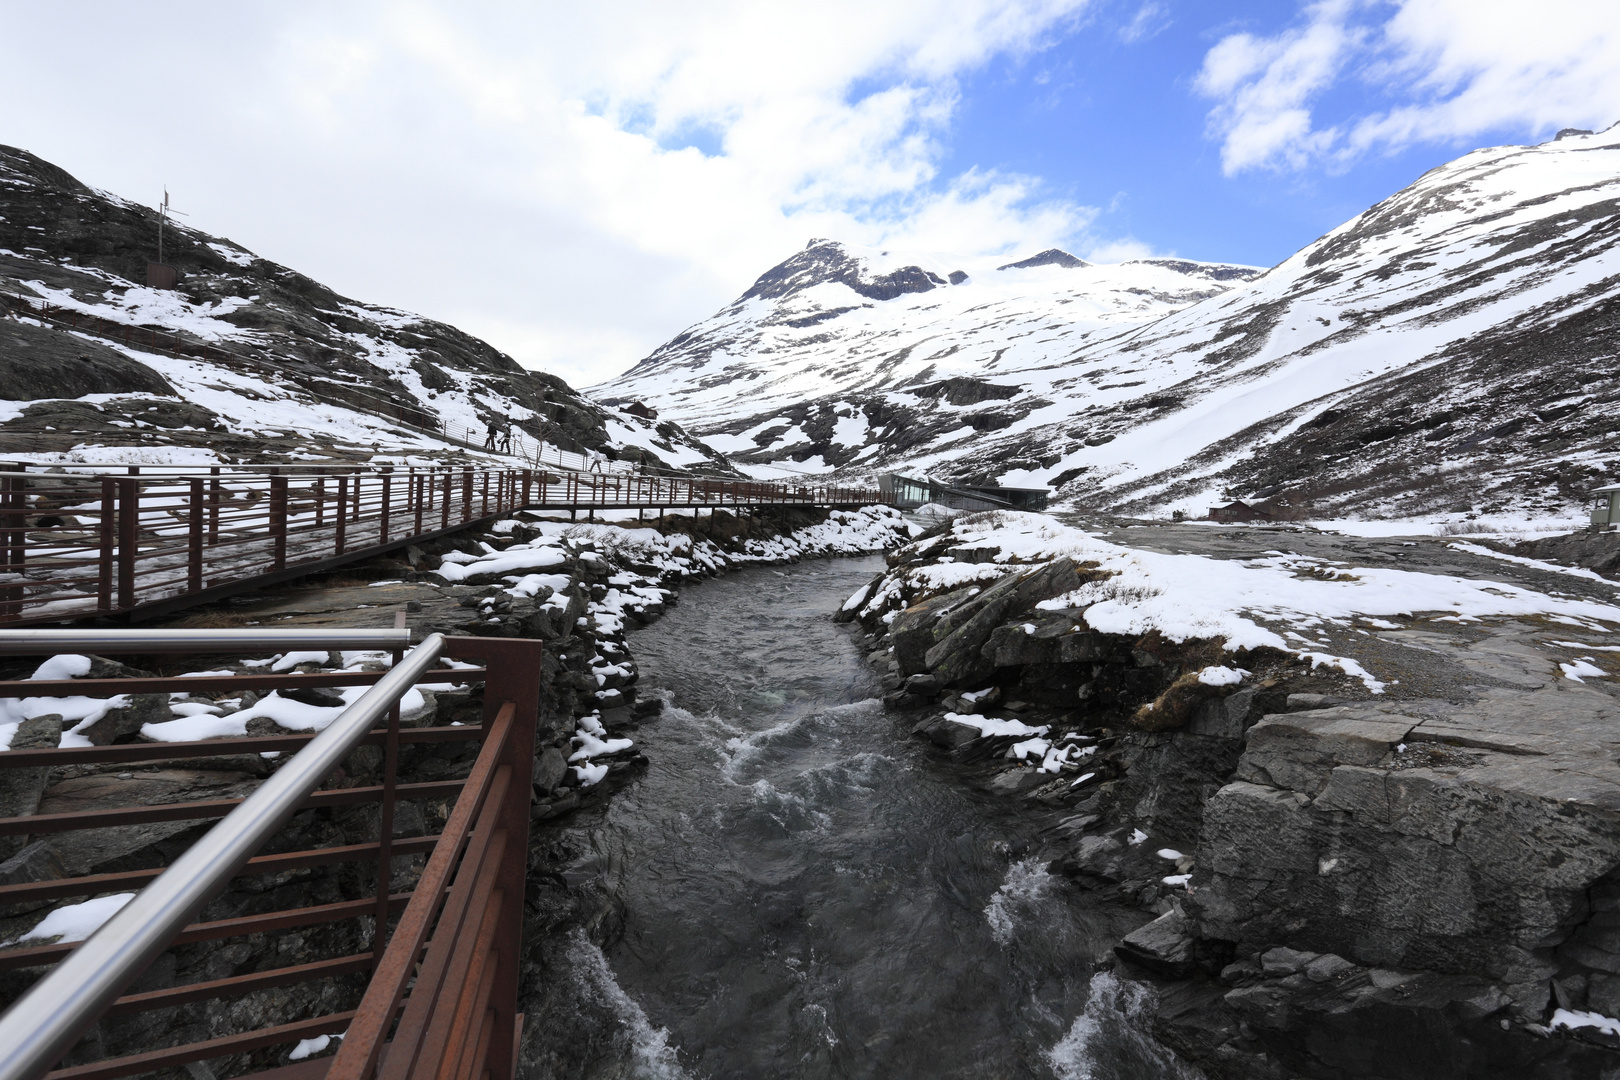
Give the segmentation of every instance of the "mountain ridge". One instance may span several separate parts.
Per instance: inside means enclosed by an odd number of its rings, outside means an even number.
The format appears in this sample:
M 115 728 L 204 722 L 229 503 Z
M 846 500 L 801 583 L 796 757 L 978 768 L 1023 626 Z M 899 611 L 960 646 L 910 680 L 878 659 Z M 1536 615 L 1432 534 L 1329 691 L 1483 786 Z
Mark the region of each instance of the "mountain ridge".
M 390 307 L 350 300 L 297 271 L 266 260 L 235 243 L 170 219 L 165 225 L 165 254 L 181 278 L 173 290 L 145 286 L 146 263 L 155 256 L 159 212 L 83 184 L 66 171 L 22 149 L 0 146 L 0 293 L 12 297 L 0 314 L 0 445 L 8 454 L 62 461 L 107 456 L 110 447 L 139 447 L 148 461 L 273 458 L 289 454 L 337 459 L 367 458 L 376 453 L 460 452 L 458 448 L 423 431 L 442 423 L 479 441 L 492 421 L 573 451 L 588 451 L 664 466 L 720 466 L 714 454 L 666 419 L 661 423 L 595 405 L 555 376 L 527 370 L 489 344 L 450 325 Z M 124 327 L 123 341 L 105 330 Z M 61 317 L 42 318 L 46 304 Z
M 1568 133 L 1540 145 L 1484 148 L 1437 167 L 1266 271 L 1164 258 L 1081 268 L 1049 266 L 1000 272 L 974 266 L 965 283 L 879 301 L 855 297 L 835 280 L 804 284 L 791 298 L 739 301 L 679 335 L 619 378 L 586 391 L 598 400 L 643 396 L 760 476 L 776 466 L 857 475 L 893 469 L 929 472 L 945 480 L 1054 486 L 1061 505 L 1137 513 L 1194 512 L 1233 495 L 1272 498 L 1281 513 L 1392 515 L 1505 510 L 1573 513 L 1593 480 L 1620 472 L 1613 351 L 1606 343 L 1620 290 L 1620 131 L 1619 127 L 1595 134 Z M 1000 387 L 995 398 L 917 408 L 915 390 L 946 378 Z M 1166 289 L 1135 307 L 1118 302 L 1142 291 L 1123 274 L 1176 274 L 1182 291 Z M 987 304 L 946 311 L 948 297 L 967 297 L 976 287 Z M 909 260 L 925 273 L 966 261 L 948 257 Z M 876 275 L 892 265 L 847 249 Z M 1017 277 L 1017 288 L 987 288 L 983 279 Z

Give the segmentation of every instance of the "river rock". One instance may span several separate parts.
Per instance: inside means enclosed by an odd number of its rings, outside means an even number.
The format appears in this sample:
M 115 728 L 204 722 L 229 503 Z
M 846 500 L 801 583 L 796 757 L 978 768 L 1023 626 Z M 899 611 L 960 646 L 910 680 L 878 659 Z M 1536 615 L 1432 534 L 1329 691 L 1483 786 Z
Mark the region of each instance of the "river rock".
M 328 708 L 345 706 L 346 702 L 342 694 L 334 689 L 322 687 L 298 687 L 293 689 L 284 689 L 278 692 L 281 697 L 314 706 Z
M 984 655 L 984 647 L 993 630 L 1011 615 L 1027 610 L 1040 601 L 1078 589 L 1082 582 L 1096 576 L 1094 571 L 1083 571 L 1072 559 L 1060 558 L 1031 573 L 1007 576 L 951 612 L 949 632 L 930 647 L 924 657 L 925 666 L 935 673 L 946 686 L 983 681 L 995 670 L 996 664 Z
M 945 593 L 922 601 L 906 609 L 895 618 L 889 628 L 889 638 L 900 675 L 909 676 L 927 672 L 926 654 L 940 638 L 949 633 L 954 624 L 947 620 L 961 606 L 967 603 L 981 591 L 980 587 L 972 586 Z
M 47 767 L 23 767 L 7 769 L 0 787 L 0 817 L 30 816 L 37 813 L 51 770 Z M 13 750 L 54 748 L 58 746 L 63 728 L 62 717 L 56 713 L 24 719 L 13 734 L 11 746 Z M 15 857 L 24 847 L 26 836 L 0 836 L 0 858 Z
M 1016 795 L 1026 793 L 1042 786 L 1054 777 L 1050 774 L 1044 773 L 1036 769 L 1013 768 L 1003 771 L 990 779 L 985 785 L 986 790 L 1003 795 Z
M 0 884 L 9 885 L 60 879 L 67 876 L 67 872 L 56 852 L 47 841 L 40 840 L 29 844 L 0 864 Z
M 79 732 L 94 745 L 101 746 L 110 745 L 121 740 L 126 741 L 147 724 L 164 722 L 174 719 L 167 693 L 131 695 L 128 705 L 111 709 L 92 725 Z
M 1620 934 L 1611 943 L 1596 924 L 1583 924 L 1590 890 L 1620 862 L 1620 793 L 1612 763 L 1588 761 L 1579 772 L 1553 754 L 1469 751 L 1465 768 L 1404 767 L 1392 750 L 1430 720 L 1386 706 L 1352 706 L 1266 718 L 1252 728 L 1234 780 L 1207 801 L 1188 911 L 1203 934 L 1233 942 L 1240 951 L 1276 945 L 1332 953 L 1372 966 L 1489 974 L 1531 1012 L 1555 968 L 1535 953 L 1563 941 L 1570 958 L 1595 969 L 1620 953 Z M 1477 744 L 1510 735 L 1478 730 L 1470 736 Z M 1531 726 L 1521 738 L 1537 739 L 1544 729 Z M 1458 728 L 1454 714 L 1446 719 L 1448 733 Z
M 936 745 L 948 750 L 953 750 L 981 737 L 979 728 L 946 719 L 942 716 L 934 716 L 923 720 L 913 727 L 912 732 L 928 739 Z
M 906 693 L 922 697 L 933 697 L 938 695 L 942 688 L 937 677 L 931 674 L 920 674 L 907 677 L 904 682 L 904 689 Z
M 1223 739 L 1236 740 L 1243 737 L 1249 715 L 1254 703 L 1256 692 L 1253 687 L 1245 687 L 1224 697 L 1206 701 L 1196 709 L 1190 718 L 1186 730 L 1191 734 Z
M 532 784 L 538 791 L 547 792 L 560 785 L 567 770 L 566 757 L 560 749 L 553 747 L 548 747 L 535 758 L 532 773 Z
M 1192 973 L 1196 965 L 1196 940 L 1189 930 L 1184 916 L 1178 910 L 1171 910 L 1127 935 L 1115 948 L 1116 955 L 1168 977 L 1182 978 Z
M 44 714 L 23 720 L 13 734 L 10 746 L 11 750 L 36 749 L 52 749 L 59 746 L 64 724 L 61 714 Z

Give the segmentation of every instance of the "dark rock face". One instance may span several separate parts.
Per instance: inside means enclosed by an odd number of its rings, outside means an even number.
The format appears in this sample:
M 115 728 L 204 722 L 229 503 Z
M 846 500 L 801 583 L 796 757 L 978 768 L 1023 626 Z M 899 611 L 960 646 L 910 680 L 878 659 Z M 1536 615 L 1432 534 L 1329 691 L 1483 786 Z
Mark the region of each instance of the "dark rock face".
M 834 241 L 813 240 L 807 248 L 762 274 L 738 302 L 754 299 L 779 299 L 819 284 L 831 281 L 841 282 L 859 294 L 872 300 L 886 301 L 908 293 L 926 292 L 947 282 L 936 274 L 916 266 L 906 266 L 884 275 L 864 276 L 862 264 Z
M 1509 549 L 1512 553 L 1542 560 L 1583 567 L 1611 578 L 1620 578 L 1620 531 L 1582 532 L 1521 542 Z M 1580 483 L 1578 477 L 1571 486 Z
M 174 397 L 176 392 L 165 379 L 150 367 L 96 342 L 66 335 L 51 329 L 12 320 L 0 321 L 0 398 L 23 401 L 53 398 L 75 398 L 90 394 L 147 394 Z
M 1060 249 L 1053 248 L 1043 251 L 1033 256 L 997 267 L 998 271 L 1029 268 L 1052 265 L 1068 268 L 1081 268 L 1090 265 L 1084 261 Z
M 1204 277 L 1213 281 L 1247 281 L 1258 277 L 1265 272 L 1256 268 L 1231 265 L 1197 263 L 1184 260 L 1161 258 L 1147 258 L 1149 259 L 1128 260 L 1125 265 L 1140 264 L 1161 266 L 1189 275 Z
M 909 392 L 921 397 L 943 398 L 952 404 L 960 406 L 976 404 L 989 400 L 1003 400 L 1015 397 L 1022 392 L 1022 387 L 1001 385 L 970 377 L 954 377 L 913 389 Z

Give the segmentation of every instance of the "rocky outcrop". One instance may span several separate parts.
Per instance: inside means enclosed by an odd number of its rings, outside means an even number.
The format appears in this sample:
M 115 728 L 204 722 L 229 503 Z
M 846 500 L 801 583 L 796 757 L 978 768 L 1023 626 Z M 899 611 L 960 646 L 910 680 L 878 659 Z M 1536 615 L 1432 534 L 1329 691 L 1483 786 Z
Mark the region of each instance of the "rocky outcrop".
M 144 285 L 148 263 L 157 259 L 158 211 L 89 188 L 63 170 L 21 149 L 0 146 L 0 400 L 72 402 L 83 407 L 0 424 L 0 435 L 21 431 L 37 436 L 19 443 L 28 450 L 69 450 L 89 434 L 122 436 L 118 442 L 204 447 L 240 460 L 272 460 L 284 451 L 305 462 L 312 443 L 338 461 L 355 456 L 353 426 L 323 427 L 319 418 L 278 446 L 276 422 L 255 426 L 256 402 L 276 399 L 344 406 L 409 427 L 398 431 L 377 427 L 367 439 L 402 440 L 419 448 L 424 433 L 474 422 L 476 443 L 488 422 L 513 426 L 550 445 L 661 465 L 668 459 L 709 458 L 709 471 L 727 466 L 673 423 L 607 413 L 552 375 L 526 369 L 487 343 L 447 324 L 349 299 L 310 278 L 170 218 L 164 228 L 164 260 L 178 272 L 179 283 L 159 299 Z M 206 386 L 211 407 L 189 403 L 197 422 L 158 424 L 147 413 L 187 396 L 186 378 L 192 391 Z M 188 368 L 151 366 L 175 355 L 188 357 Z M 221 428 L 252 434 L 241 441 L 219 439 Z M 115 401 L 77 402 L 86 395 L 119 395 Z M 241 412 L 222 406 L 232 395 Z
M 989 543 L 962 546 L 946 527 L 890 554 L 890 568 L 850 604 L 873 635 L 874 659 L 892 669 L 888 703 L 987 792 L 1064 810 L 1050 869 L 1097 899 L 1152 916 L 1117 944 L 1121 976 L 1158 985 L 1157 1036 L 1219 1080 L 1304 1076 L 1406 1078 L 1606 1075 L 1620 1065 L 1620 1040 L 1600 1026 L 1620 1008 L 1620 767 L 1612 751 L 1616 706 L 1610 690 L 1564 677 L 1555 660 L 1512 621 L 1453 637 L 1418 628 L 1381 630 L 1381 639 L 1435 656 L 1460 685 L 1451 698 L 1373 696 L 1365 685 L 1279 651 L 1228 652 L 1218 643 L 1098 632 L 1061 599 L 1097 571 L 1062 558 L 1023 566 Z

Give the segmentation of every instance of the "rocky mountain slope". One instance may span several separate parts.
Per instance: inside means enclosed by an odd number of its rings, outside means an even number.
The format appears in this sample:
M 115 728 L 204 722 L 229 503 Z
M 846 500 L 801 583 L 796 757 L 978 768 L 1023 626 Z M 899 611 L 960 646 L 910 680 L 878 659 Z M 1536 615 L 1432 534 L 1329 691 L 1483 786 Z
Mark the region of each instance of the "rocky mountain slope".
M 369 458 L 372 454 L 445 453 L 452 445 L 433 434 L 473 432 L 477 443 L 492 419 L 564 448 L 672 466 L 716 468 L 711 452 L 668 421 L 661 423 L 590 403 L 555 376 L 529 371 L 485 342 L 448 325 L 390 308 L 350 300 L 297 272 L 258 257 L 233 243 L 170 220 L 165 231 L 165 258 L 180 274 L 177 289 L 147 288 L 147 262 L 157 258 L 157 211 L 93 189 L 26 151 L 0 146 L 0 454 L 41 459 L 108 460 L 107 446 L 149 461 Z
M 668 342 L 620 378 L 590 391 L 607 404 L 640 399 L 687 424 L 741 465 L 780 462 L 789 469 L 874 468 L 899 462 L 931 464 L 981 433 L 1014 427 L 1052 403 L 1032 371 L 1099 329 L 1142 322 L 1227 291 L 1260 272 L 1252 268 L 1171 260 L 1140 260 L 1116 266 L 1094 266 L 1056 249 L 1021 260 L 932 256 L 861 249 L 828 240 L 817 240 L 763 275 L 734 304 Z
M 1147 512 L 1196 511 L 1227 495 L 1270 500 L 1283 515 L 1573 511 L 1595 478 L 1620 472 L 1615 346 L 1620 284 L 1620 127 L 1599 134 L 1568 132 L 1545 144 L 1481 149 L 1436 169 L 1261 275 L 1226 267 L 1152 260 L 1113 267 L 1073 267 L 1054 255 L 1035 268 L 971 273 L 949 286 L 949 260 L 903 269 L 869 263 L 853 278 L 834 247 L 819 243 L 770 272 L 733 306 L 671 341 L 623 377 L 591 392 L 602 401 L 639 394 L 707 436 L 740 463 L 791 457 L 798 468 L 909 469 L 951 479 L 1053 486 L 1070 505 Z M 1005 274 L 1032 275 L 1027 294 L 1013 297 Z

